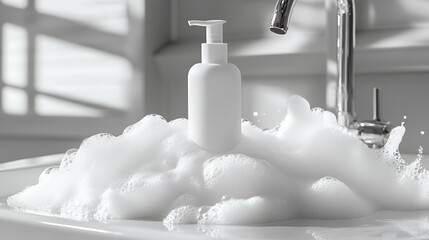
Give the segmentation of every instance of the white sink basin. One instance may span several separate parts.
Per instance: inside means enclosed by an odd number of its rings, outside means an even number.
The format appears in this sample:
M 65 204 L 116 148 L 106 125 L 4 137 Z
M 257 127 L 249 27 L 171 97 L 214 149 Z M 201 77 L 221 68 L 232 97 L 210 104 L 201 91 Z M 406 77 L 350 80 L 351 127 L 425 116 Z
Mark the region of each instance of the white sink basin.
M 30 239 L 35 240 L 64 239 L 83 239 L 87 240 L 104 239 L 114 239 L 118 240 L 131 239 L 208 239 L 216 238 L 229 239 L 334 239 L 429 239 L 429 211 L 403 212 L 383 211 L 363 218 L 340 220 L 318 220 L 300 219 L 283 222 L 268 226 L 211 226 L 183 225 L 177 226 L 173 229 L 168 229 L 160 222 L 131 220 L 123 221 L 113 221 L 108 223 L 90 222 L 81 222 L 49 216 L 44 216 L 14 211 L 5 204 L 6 197 L 21 190 L 26 186 L 34 184 L 37 180 L 40 173 L 48 166 L 57 165 L 62 155 L 53 155 L 44 157 L 22 160 L 0 164 L 0 233 L 1 239 L 14 240 Z M 416 155 L 407 155 L 404 159 L 412 159 Z

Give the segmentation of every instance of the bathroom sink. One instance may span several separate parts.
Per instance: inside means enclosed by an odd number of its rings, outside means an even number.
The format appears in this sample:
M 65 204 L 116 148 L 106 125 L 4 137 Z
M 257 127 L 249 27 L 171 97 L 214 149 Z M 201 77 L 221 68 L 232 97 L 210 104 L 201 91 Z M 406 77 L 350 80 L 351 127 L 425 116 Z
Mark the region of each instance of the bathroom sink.
M 380 211 L 366 217 L 354 219 L 332 220 L 302 219 L 291 220 L 275 224 L 251 226 L 180 225 L 166 228 L 161 222 L 155 221 L 128 220 L 112 221 L 107 223 L 93 222 L 82 222 L 50 216 L 18 212 L 8 207 L 6 203 L 7 196 L 20 191 L 26 186 L 34 184 L 37 180 L 39 175 L 46 167 L 59 164 L 62 155 L 47 156 L 16 161 L 0 164 L 0 233 L 1 239 L 13 240 L 30 239 L 34 240 L 57 239 L 83 239 L 87 240 L 106 239 L 204 239 L 218 238 L 227 239 L 381 239 L 429 239 L 429 211 L 402 212 L 394 211 Z M 413 159 L 416 155 L 405 155 L 404 159 Z M 427 155 L 423 159 L 428 160 Z

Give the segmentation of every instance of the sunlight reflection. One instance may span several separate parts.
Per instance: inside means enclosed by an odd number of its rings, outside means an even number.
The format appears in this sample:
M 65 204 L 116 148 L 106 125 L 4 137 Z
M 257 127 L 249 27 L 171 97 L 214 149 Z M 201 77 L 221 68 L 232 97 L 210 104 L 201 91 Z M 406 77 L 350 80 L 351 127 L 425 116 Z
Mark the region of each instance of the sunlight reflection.
M 27 84 L 27 73 L 26 69 L 27 63 L 27 31 L 23 28 L 19 26 L 7 23 L 3 25 L 3 37 L 2 56 L 3 82 L 14 86 L 25 87 Z
M 37 95 L 35 98 L 35 110 L 38 115 L 47 116 L 77 116 L 96 117 L 100 117 L 106 115 L 102 111 L 70 102 L 42 95 Z
M 374 27 L 376 23 L 377 19 L 377 13 L 376 8 L 374 2 L 369 2 L 368 11 L 368 22 L 370 27 Z
M 17 14 L 4 17 L 2 28 L 2 79 L 4 86 L 0 91 L 1 107 L 5 114 L 25 114 L 29 115 L 95 117 L 127 112 L 131 106 L 131 100 L 129 95 L 133 71 L 131 64 L 125 53 L 126 36 L 118 36 L 128 32 L 127 4 L 125 0 L 118 1 L 102 0 L 84 0 L 68 1 L 42 0 L 34 1 L 38 9 L 47 13 L 42 14 L 32 8 L 26 8 L 27 1 L 10 1 L 0 0 Z M 23 16 L 26 20 L 15 24 L 19 16 Z
M 23 115 L 27 113 L 28 111 L 27 103 L 28 99 L 27 93 L 23 90 L 10 87 L 3 87 L 2 92 L 2 109 L 5 113 L 9 114 L 18 115 Z
M 1 0 L 2 3 L 7 5 L 23 9 L 27 7 L 28 1 L 26 0 Z
M 326 11 L 324 11 L 325 8 L 324 1 L 316 0 L 298 0 L 294 9 L 294 13 L 293 13 L 295 17 L 292 17 L 291 21 L 290 26 L 297 29 L 305 29 L 310 30 L 319 29 L 321 30 L 325 28 L 326 24 Z
M 46 104 L 53 97 L 68 101 L 73 105 L 67 104 L 70 106 L 77 104 L 82 106 L 82 111 L 79 113 L 74 106 L 72 112 L 79 115 L 88 115 L 89 109 L 93 109 L 97 112 L 89 114 L 91 116 L 99 114 L 98 110 L 116 111 L 114 110 L 125 110 L 129 107 L 128 88 L 131 77 L 131 66 L 127 60 L 121 57 L 101 51 L 42 35 L 38 35 L 36 39 L 37 56 L 36 59 L 36 90 L 42 93 L 49 94 L 51 98 L 43 98 L 44 104 L 37 106 L 36 114 L 59 114 L 53 109 L 45 109 L 49 106 L 57 106 L 59 112 L 62 112 L 63 104 Z
M 428 31 L 424 28 L 411 28 L 406 30 L 402 29 L 398 30 L 395 29 L 382 31 L 375 34 L 363 34 L 359 36 L 363 46 L 368 46 L 366 47 L 370 49 L 374 48 L 381 49 L 398 48 L 411 47 L 426 47 L 429 43 L 429 36 Z
M 37 9 L 39 12 L 86 24 L 107 32 L 125 35 L 128 31 L 128 27 L 126 7 L 126 0 L 77 0 L 69 1 L 47 0 L 38 0 L 37 5 Z
M 404 16 L 408 16 L 408 19 L 414 19 L 414 21 L 410 22 L 412 27 L 413 26 L 428 26 L 428 19 L 429 21 L 428 13 L 429 1 L 425 0 L 409 0 L 405 1 L 397 1 L 404 13 L 403 14 Z

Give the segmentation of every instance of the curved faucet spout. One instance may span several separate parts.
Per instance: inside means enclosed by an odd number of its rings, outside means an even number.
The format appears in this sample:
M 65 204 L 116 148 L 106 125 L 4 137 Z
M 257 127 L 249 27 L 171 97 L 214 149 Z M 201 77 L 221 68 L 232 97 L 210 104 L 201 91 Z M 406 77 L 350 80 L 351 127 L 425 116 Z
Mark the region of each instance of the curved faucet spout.
M 356 116 L 354 108 L 354 59 L 355 37 L 355 7 L 354 0 L 337 0 L 337 9 L 338 17 L 337 26 L 338 32 L 337 47 L 337 62 L 338 70 L 337 93 L 337 115 L 339 124 L 348 127 L 354 124 L 356 120 Z M 284 34 L 288 31 L 292 13 L 296 0 L 278 0 L 274 12 L 270 26 L 270 30 L 278 34 Z
M 277 34 L 286 34 L 287 31 L 289 27 L 289 24 L 292 11 L 295 4 L 296 0 L 278 0 L 278 1 L 276 5 L 271 23 L 270 28 L 271 31 Z
M 355 38 L 355 7 L 354 0 L 337 0 L 337 68 L 338 72 L 337 83 L 337 94 L 336 98 L 337 104 L 336 108 L 337 112 L 338 123 L 343 126 L 351 130 L 357 131 L 359 138 L 371 148 L 381 148 L 385 143 L 390 131 L 390 123 L 381 119 L 379 109 L 379 89 L 374 89 L 374 119 L 360 122 L 356 121 L 356 115 L 354 109 L 354 60 Z M 278 34 L 286 34 L 289 28 L 289 24 L 293 8 L 295 4 L 296 0 L 278 0 L 275 8 L 274 13 L 270 27 L 270 30 Z

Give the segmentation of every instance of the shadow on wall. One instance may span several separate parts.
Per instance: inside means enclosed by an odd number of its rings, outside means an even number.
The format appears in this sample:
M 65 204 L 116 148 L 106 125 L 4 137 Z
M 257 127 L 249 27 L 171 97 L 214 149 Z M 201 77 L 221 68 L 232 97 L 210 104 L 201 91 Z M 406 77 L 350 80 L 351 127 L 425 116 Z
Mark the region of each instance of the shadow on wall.
M 429 25 L 429 15 L 426 13 L 429 8 L 429 2 L 425 0 L 358 0 L 356 3 L 356 11 L 358 12 L 357 27 L 358 30 L 367 29 L 371 29 L 406 28 L 424 25 Z
M 141 56 L 140 45 L 142 26 L 142 8 L 129 5 L 139 1 L 127 0 L 77 0 L 69 1 L 47 0 L 0 0 L 0 77 L 0 143 L 1 161 L 62 152 L 70 148 L 77 147 L 83 138 L 93 133 L 107 131 L 115 134 L 120 133 L 126 125 L 134 121 L 136 105 L 135 95 L 141 94 L 141 88 L 135 86 L 135 72 L 142 72 Z M 138 107 L 143 107 L 140 101 Z
M 133 58 L 126 47 L 129 40 L 129 26 L 134 21 L 127 10 L 125 1 L 81 1 L 28 0 L 28 2 L 20 1 L 3 0 L 0 4 L 2 33 L 0 37 L 3 44 L 0 53 L 4 59 L 0 69 L 2 80 L 0 96 L 2 114 L 18 115 L 63 116 L 98 117 L 115 114 L 123 114 L 129 107 L 130 103 L 128 87 L 133 71 L 138 65 L 133 63 Z
M 399 42 L 408 42 L 416 45 L 427 44 L 429 43 L 429 36 L 424 30 L 420 31 L 415 31 L 420 27 L 429 26 L 429 15 L 426 13 L 429 8 L 429 1 L 415 0 L 376 0 L 362 0 L 356 2 L 357 22 L 357 37 L 359 41 L 359 31 L 368 30 L 382 29 L 383 31 L 377 34 L 383 34 L 382 38 L 375 36 L 373 38 L 369 37 L 364 38 L 362 43 L 364 46 L 375 47 L 388 47 L 396 44 Z M 359 43 L 357 47 L 359 48 Z
M 404 45 L 420 46 L 429 44 L 429 36 L 426 29 L 414 29 L 419 26 L 429 25 L 429 15 L 426 13 L 429 8 L 429 1 L 415 0 L 356 0 L 356 22 L 357 34 L 356 32 L 357 43 L 356 47 L 358 51 L 362 49 L 369 50 L 376 48 L 401 47 Z M 327 106 L 329 110 L 334 110 L 336 102 L 336 78 L 337 80 L 336 39 L 336 10 L 337 0 L 326 0 L 327 6 L 329 6 L 328 21 L 328 49 L 327 72 L 328 85 L 327 86 Z M 383 31 L 364 31 L 367 30 L 376 30 L 378 29 Z M 359 59 L 354 62 L 359 64 Z

